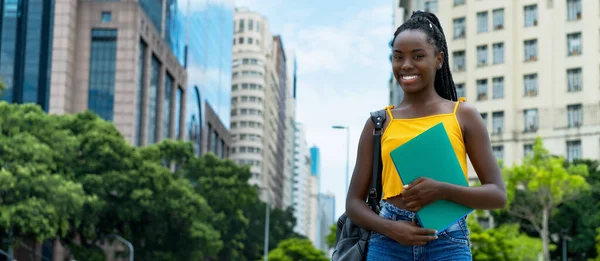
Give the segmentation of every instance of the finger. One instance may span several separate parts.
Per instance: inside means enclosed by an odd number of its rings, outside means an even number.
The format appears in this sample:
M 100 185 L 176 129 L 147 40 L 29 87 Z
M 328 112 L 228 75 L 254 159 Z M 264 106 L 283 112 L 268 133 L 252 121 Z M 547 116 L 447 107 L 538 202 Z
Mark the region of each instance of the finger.
M 415 237 L 414 235 L 414 240 L 418 242 L 426 242 L 424 243 L 435 240 L 439 237 L 436 235 L 416 235 Z
M 432 229 L 428 229 L 419 227 L 415 229 L 414 234 L 418 235 L 431 236 L 436 235 L 437 233 L 437 231 Z

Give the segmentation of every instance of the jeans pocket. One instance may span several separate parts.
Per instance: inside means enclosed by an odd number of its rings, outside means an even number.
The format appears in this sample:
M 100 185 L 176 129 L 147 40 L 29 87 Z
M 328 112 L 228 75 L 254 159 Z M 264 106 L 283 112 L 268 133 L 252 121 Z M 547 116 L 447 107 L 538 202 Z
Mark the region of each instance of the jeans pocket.
M 439 233 L 439 238 L 446 241 L 458 244 L 465 245 L 470 245 L 469 235 L 470 235 L 465 218 L 459 220 L 453 224 L 443 231 Z

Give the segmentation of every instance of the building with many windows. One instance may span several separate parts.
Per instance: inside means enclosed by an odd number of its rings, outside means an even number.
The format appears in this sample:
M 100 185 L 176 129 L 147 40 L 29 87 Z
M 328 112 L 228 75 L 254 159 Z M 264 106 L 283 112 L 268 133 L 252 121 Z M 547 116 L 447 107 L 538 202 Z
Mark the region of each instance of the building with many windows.
M 288 194 L 285 190 L 290 188 L 289 184 L 292 175 L 286 165 L 287 154 L 292 151 L 287 147 L 293 143 L 286 142 L 285 136 L 292 133 L 286 120 L 288 116 L 288 101 L 287 96 L 290 92 L 288 82 L 286 54 L 281 37 L 271 35 L 267 19 L 259 14 L 244 8 L 237 8 L 234 14 L 233 58 L 231 112 L 231 124 L 232 144 L 230 152 L 230 157 L 240 164 L 250 165 L 252 174 L 250 183 L 255 184 L 264 189 L 260 197 L 265 200 L 267 193 L 271 193 L 274 206 L 283 208 L 290 204 Z
M 327 244 L 327 237 L 330 232 L 330 228 L 333 224 L 337 225 L 337 219 L 335 211 L 335 195 L 330 192 L 326 193 L 319 193 L 319 215 L 316 247 L 320 249 L 326 253 L 330 253 L 330 249 Z
M 477 107 L 488 128 L 495 156 L 509 165 L 519 161 L 532 150 L 532 143 L 537 136 L 541 136 L 550 152 L 564 156 L 569 160 L 583 158 L 600 159 L 600 83 L 600 39 L 598 35 L 600 20 L 600 3 L 596 1 L 568 0 L 541 1 L 537 0 L 517 1 L 467 0 L 439 1 L 436 9 L 447 38 L 449 50 L 449 61 L 459 96 L 463 96 Z M 475 175 L 471 166 L 470 174 Z
M 227 158 L 231 141 L 230 134 L 231 88 L 233 21 L 233 5 L 232 0 L 221 0 L 215 1 L 197 0 L 195 1 L 179 1 L 178 18 L 180 16 L 185 29 L 180 41 L 183 45 L 185 54 L 184 65 L 188 73 L 187 86 L 186 113 L 185 120 L 187 137 L 193 142 L 196 155 L 211 152 L 221 158 Z
M 182 29 L 177 25 L 176 0 L 104 1 L 50 1 L 30 0 L 26 1 L 0 1 L 0 21 L 2 40 L 0 44 L 0 76 L 8 88 L 2 95 L 2 100 L 20 103 L 36 103 L 50 113 L 75 113 L 88 110 L 113 123 L 129 142 L 136 145 L 152 144 L 166 138 L 183 138 L 181 114 L 185 109 L 185 90 L 187 74 L 181 64 L 183 52 L 178 40 Z

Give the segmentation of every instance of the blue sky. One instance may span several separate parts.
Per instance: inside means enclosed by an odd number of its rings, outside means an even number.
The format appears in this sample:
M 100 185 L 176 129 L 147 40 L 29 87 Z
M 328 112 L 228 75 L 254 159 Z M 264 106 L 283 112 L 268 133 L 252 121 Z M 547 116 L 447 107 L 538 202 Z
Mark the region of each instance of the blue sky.
M 388 44 L 394 31 L 392 14 L 393 1 L 389 0 L 348 1 L 334 0 L 325 1 L 305 0 L 301 1 L 267 0 L 236 0 L 236 6 L 246 7 L 265 16 L 269 21 L 271 33 L 281 35 L 286 49 L 293 48 L 296 53 L 298 68 L 297 120 L 305 125 L 308 145 L 320 147 L 321 157 L 321 192 L 333 192 L 336 197 L 336 218 L 345 211 L 346 136 L 344 131 L 331 129 L 331 125 L 343 125 L 350 126 L 350 176 L 353 170 L 360 133 L 371 111 L 383 108 L 389 103 L 389 94 L 387 84 L 390 75 L 391 67 L 388 58 L 390 52 Z

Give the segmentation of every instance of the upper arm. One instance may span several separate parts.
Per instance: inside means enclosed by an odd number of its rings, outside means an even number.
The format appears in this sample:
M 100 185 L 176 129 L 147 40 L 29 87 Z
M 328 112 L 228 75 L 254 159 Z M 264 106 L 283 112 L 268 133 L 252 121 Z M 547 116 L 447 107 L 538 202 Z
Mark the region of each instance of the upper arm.
M 359 140 L 355 164 L 351 179 L 349 186 L 347 199 L 355 198 L 366 199 L 370 186 L 372 176 L 371 173 L 373 165 L 373 136 L 374 124 L 369 118 L 365 124 Z
M 473 105 L 466 103 L 461 103 L 458 110 L 457 115 L 458 119 L 462 126 L 463 130 L 463 134 L 466 151 L 478 177 L 482 184 L 494 184 L 504 190 L 505 186 L 497 160 L 493 154 L 488 132 L 484 122 L 480 114 Z

